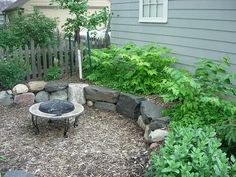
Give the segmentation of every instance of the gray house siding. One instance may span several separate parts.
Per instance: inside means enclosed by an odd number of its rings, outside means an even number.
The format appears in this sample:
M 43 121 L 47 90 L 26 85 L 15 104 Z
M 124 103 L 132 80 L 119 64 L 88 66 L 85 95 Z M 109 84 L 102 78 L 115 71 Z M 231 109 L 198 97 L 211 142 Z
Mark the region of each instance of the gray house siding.
M 201 58 L 210 58 L 217 61 L 224 56 L 229 56 L 233 65 L 231 69 L 236 71 L 236 0 L 169 0 L 168 11 L 168 21 L 166 24 L 156 23 L 142 23 L 138 22 L 139 10 L 139 0 L 112 0 L 112 4 L 111 8 L 113 13 L 111 24 L 112 31 L 111 36 L 111 41 L 113 44 L 122 45 L 128 42 L 134 42 L 139 45 L 143 45 L 152 42 L 157 42 L 172 49 L 172 52 L 178 60 L 177 65 L 186 67 L 192 70 L 194 64 Z

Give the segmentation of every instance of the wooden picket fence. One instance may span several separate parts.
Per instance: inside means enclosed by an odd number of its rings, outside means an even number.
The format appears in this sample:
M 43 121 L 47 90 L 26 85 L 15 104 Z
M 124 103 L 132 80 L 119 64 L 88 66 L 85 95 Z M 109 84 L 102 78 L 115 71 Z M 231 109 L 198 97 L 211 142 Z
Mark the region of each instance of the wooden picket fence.
M 90 40 L 91 48 L 94 49 L 107 48 L 110 44 L 110 38 L 109 36 L 105 38 L 102 38 L 90 37 Z M 82 46 L 86 46 L 87 41 L 86 40 L 86 36 L 82 36 L 81 35 L 80 40 Z
M 70 48 L 68 41 L 61 41 L 59 45 L 53 45 L 46 47 L 35 46 L 34 42 L 32 40 L 30 46 L 25 46 L 25 48 L 24 49 L 20 48 L 16 49 L 16 48 L 4 50 L 0 48 L 0 59 L 3 58 L 8 58 L 17 57 L 22 58 L 30 64 L 31 68 L 31 70 L 26 77 L 26 80 L 33 80 L 42 79 L 47 72 L 49 68 L 50 68 L 57 65 L 61 68 L 61 74 L 69 76 L 73 73 L 75 73 L 79 74 L 78 55 L 78 53 L 79 47 L 77 43 L 73 44 L 72 43 Z

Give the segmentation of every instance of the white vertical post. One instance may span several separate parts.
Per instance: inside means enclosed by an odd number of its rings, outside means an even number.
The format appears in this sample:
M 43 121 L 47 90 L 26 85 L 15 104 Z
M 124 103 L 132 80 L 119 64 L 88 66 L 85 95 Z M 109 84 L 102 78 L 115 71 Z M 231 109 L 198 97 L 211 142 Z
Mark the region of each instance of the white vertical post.
M 83 78 L 82 75 L 82 63 L 81 52 L 82 51 L 78 50 L 78 57 L 79 71 L 79 78 L 82 79 Z

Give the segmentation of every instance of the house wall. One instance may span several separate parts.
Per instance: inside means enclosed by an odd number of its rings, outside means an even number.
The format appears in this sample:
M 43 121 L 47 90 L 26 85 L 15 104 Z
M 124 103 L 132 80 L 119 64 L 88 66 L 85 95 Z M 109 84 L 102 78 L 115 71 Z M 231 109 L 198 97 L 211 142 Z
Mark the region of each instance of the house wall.
M 40 11 L 46 16 L 52 18 L 57 18 L 58 23 L 58 27 L 61 32 L 62 28 L 62 27 L 68 17 L 70 17 L 69 11 L 65 9 L 60 9 L 58 6 L 57 7 L 55 2 L 53 5 L 49 5 L 51 2 L 51 0 L 29 0 L 21 7 L 24 8 L 24 13 L 29 13 L 33 12 L 33 9 L 36 8 Z M 89 8 L 89 12 L 93 12 L 96 10 L 102 9 L 104 7 L 109 7 L 110 9 L 110 0 L 89 0 L 88 2 Z
M 158 42 L 172 49 L 172 53 L 177 57 L 178 61 L 177 66 L 184 66 L 193 71 L 193 65 L 201 58 L 211 58 L 214 60 L 218 60 L 224 56 L 229 56 L 233 65 L 231 69 L 236 71 L 236 1 L 234 0 L 169 0 L 168 11 L 168 21 L 166 24 L 150 23 L 138 23 L 139 9 L 139 0 L 112 0 L 111 8 L 113 13 L 111 25 L 112 32 L 111 35 L 111 41 L 113 44 L 122 45 L 128 42 L 132 41 L 140 45 L 143 45 L 152 42 Z

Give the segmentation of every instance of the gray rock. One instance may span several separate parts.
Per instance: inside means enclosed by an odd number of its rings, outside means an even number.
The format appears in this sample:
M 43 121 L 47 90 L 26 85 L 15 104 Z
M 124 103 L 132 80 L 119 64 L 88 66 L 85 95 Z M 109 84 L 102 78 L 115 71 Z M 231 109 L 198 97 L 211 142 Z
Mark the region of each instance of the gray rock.
M 15 95 L 14 99 L 14 103 L 21 106 L 28 106 L 34 104 L 35 97 L 34 93 L 29 92 L 27 93 L 26 93 Z
M 165 127 L 166 126 L 159 121 L 152 121 L 149 125 L 151 131 L 153 131 L 157 129 L 160 129 Z
M 140 115 L 137 121 L 137 123 L 144 131 L 146 127 L 146 124 L 144 124 L 142 116 Z
M 142 101 L 141 104 L 140 109 L 143 119 L 144 123 L 147 124 L 148 124 L 153 120 L 157 118 L 163 117 L 162 116 L 161 112 L 163 109 L 164 108 L 160 105 L 155 104 L 149 101 Z
M 86 99 L 94 101 L 99 101 L 113 103 L 117 103 L 118 99 L 120 93 L 117 91 L 109 88 L 97 86 L 87 86 L 89 87 L 85 87 L 85 95 Z
M 46 83 L 45 81 L 31 81 L 27 84 L 28 86 L 30 91 L 32 92 L 36 92 L 44 90 Z
M 7 93 L 7 91 L 1 91 L 0 94 L 0 105 L 7 106 L 11 105 L 12 103 L 13 105 L 13 95 Z
M 37 93 L 35 98 L 35 102 L 39 103 L 40 102 L 44 102 L 49 100 L 49 93 L 45 91 L 41 91 Z
M 25 93 L 27 93 L 29 90 L 27 86 L 23 84 L 16 84 L 18 85 L 14 86 L 12 90 L 14 95 Z
M 67 94 L 67 90 L 65 89 L 66 90 L 61 90 L 54 92 L 51 93 L 49 97 L 50 97 L 50 100 L 56 100 L 54 99 L 63 100 L 67 100 L 68 96 Z
M 145 130 L 144 137 L 144 138 L 147 143 L 153 143 L 163 141 L 168 134 L 168 131 L 167 130 L 159 129 L 152 131 L 151 130 L 149 125 L 147 125 Z
M 9 171 L 3 176 L 6 177 L 37 177 L 33 175 L 22 170 L 11 170 L 13 171 Z
M 117 103 L 116 109 L 118 113 L 122 113 L 121 114 L 131 118 L 136 119 L 139 117 L 140 113 L 140 105 L 141 101 L 143 101 L 146 99 L 143 97 L 135 96 L 130 94 L 122 93 L 121 92 L 119 99 Z
M 93 106 L 93 102 L 89 100 L 88 99 L 87 104 L 90 108 L 91 107 Z
M 68 83 L 63 81 L 52 81 L 48 82 L 45 86 L 45 90 L 48 92 L 53 92 L 66 89 L 68 87 Z
M 74 102 L 82 104 L 85 104 L 86 102 L 85 96 L 84 93 L 84 88 L 88 86 L 88 84 L 76 83 L 70 83 L 68 87 L 68 99 L 70 102 Z
M 95 102 L 94 106 L 99 109 L 107 110 L 110 111 L 114 111 L 115 113 L 116 109 L 116 105 L 111 103 L 105 102 Z

